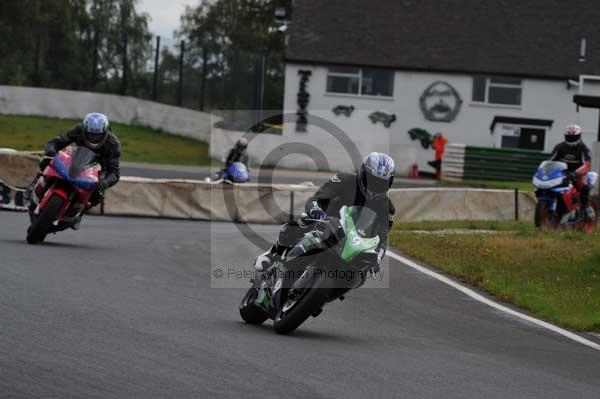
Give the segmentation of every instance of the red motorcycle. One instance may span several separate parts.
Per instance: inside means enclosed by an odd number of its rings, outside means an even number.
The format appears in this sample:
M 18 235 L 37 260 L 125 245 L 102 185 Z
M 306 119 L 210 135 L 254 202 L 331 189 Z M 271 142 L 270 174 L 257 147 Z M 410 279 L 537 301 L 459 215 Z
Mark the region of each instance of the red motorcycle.
M 91 207 L 89 200 L 98 185 L 101 167 L 96 160 L 96 154 L 92 151 L 85 147 L 68 147 L 52 158 L 44 158 L 41 165 L 44 172 L 39 174 L 39 178 L 32 191 L 28 206 L 31 224 L 27 232 L 27 243 L 34 244 L 43 241 L 48 234 L 64 230 L 73 226 L 85 211 Z

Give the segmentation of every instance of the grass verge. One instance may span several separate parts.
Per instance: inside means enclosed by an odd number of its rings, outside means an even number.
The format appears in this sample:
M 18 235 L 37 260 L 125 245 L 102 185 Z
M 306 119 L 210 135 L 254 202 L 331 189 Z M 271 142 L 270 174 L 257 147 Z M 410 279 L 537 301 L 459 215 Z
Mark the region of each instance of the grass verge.
M 160 131 L 142 127 L 112 123 L 111 128 L 120 140 L 122 147 L 122 161 L 186 165 L 209 165 L 210 163 L 207 143 L 184 137 L 168 134 Z M 75 120 L 50 118 L 33 116 L 0 115 L 0 147 L 12 148 L 25 151 L 31 151 L 42 150 L 46 142 L 57 135 L 65 132 L 81 121 Z
M 600 234 L 585 235 L 577 232 L 539 232 L 526 223 L 512 222 L 463 222 L 437 223 L 399 224 L 393 227 L 389 242 L 405 254 L 428 264 L 492 294 L 500 300 L 512 303 L 529 311 L 536 316 L 574 330 L 600 332 Z M 455 228 L 481 228 L 500 231 L 496 234 L 468 233 L 459 234 L 443 232 L 436 234 L 415 233 L 409 230 L 445 230 Z

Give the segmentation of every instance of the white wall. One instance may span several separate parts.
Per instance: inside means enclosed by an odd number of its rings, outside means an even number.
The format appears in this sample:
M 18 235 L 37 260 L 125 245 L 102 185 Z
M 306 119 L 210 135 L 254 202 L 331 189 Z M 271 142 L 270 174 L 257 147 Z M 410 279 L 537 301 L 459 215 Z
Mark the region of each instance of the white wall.
M 145 126 L 208 142 L 211 129 L 211 123 L 221 119 L 206 113 L 138 99 L 133 97 L 87 92 L 10 86 L 0 86 L 0 114 L 27 115 L 33 115 L 73 119 L 82 119 L 85 114 L 92 112 L 100 112 L 106 114 L 110 120 L 115 122 Z
M 422 128 L 431 133 L 442 132 L 453 142 L 471 145 L 492 147 L 498 144 L 498 138 L 491 134 L 490 126 L 495 116 L 503 116 L 554 120 L 553 126 L 546 137 L 545 151 L 550 152 L 555 145 L 562 140 L 563 129 L 569 123 L 579 123 L 585 131 L 584 140 L 591 147 L 598 124 L 598 111 L 581 108 L 578 113 L 572 99 L 577 89 L 567 89 L 566 81 L 524 79 L 522 85 L 522 106 L 498 106 L 476 104 L 471 102 L 472 76 L 468 75 L 397 71 L 395 75 L 393 99 L 326 93 L 327 68 L 323 66 L 288 64 L 286 68 L 285 97 L 284 108 L 293 113 L 298 110 L 297 99 L 300 77 L 297 72 L 302 69 L 313 71 L 307 86 L 310 97 L 308 113 L 328 119 L 345 131 L 359 146 L 363 155 L 372 150 L 389 151 L 397 162 L 400 173 L 407 173 L 415 157 L 421 170 L 434 171 L 425 163 L 434 157 L 433 149 L 423 150 L 419 142 L 411 141 L 407 133 L 410 128 Z M 449 123 L 427 121 L 419 107 L 419 98 L 429 85 L 439 80 L 447 82 L 457 90 L 463 101 L 461 109 L 454 121 Z M 308 133 L 296 133 L 293 124 L 285 124 L 283 134 L 291 140 L 305 140 L 308 136 L 315 143 L 328 141 L 321 129 L 309 127 Z M 379 123 L 374 125 L 367 117 L 373 110 L 396 114 L 397 119 L 389 129 Z M 332 109 L 338 105 L 353 105 L 356 109 L 350 117 L 333 115 Z

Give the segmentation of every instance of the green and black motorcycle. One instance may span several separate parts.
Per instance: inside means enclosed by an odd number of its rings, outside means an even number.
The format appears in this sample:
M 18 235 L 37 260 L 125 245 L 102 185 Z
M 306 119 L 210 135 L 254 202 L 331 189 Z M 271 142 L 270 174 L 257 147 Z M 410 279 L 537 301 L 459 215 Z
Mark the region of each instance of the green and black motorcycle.
M 240 305 L 240 315 L 245 322 L 252 324 L 260 324 L 269 319 L 274 320 L 274 330 L 280 334 L 287 334 L 293 331 L 311 316 L 319 316 L 325 304 L 338 299 L 343 300 L 346 292 L 363 284 L 371 271 L 372 266 L 377 259 L 376 249 L 380 241 L 378 234 L 379 229 L 377 213 L 367 207 L 355 206 L 348 207 L 343 206 L 338 217 L 328 217 L 324 220 L 304 219 L 306 232 L 302 238 L 267 270 L 255 272 L 255 277 L 251 281 L 253 285 L 244 296 Z

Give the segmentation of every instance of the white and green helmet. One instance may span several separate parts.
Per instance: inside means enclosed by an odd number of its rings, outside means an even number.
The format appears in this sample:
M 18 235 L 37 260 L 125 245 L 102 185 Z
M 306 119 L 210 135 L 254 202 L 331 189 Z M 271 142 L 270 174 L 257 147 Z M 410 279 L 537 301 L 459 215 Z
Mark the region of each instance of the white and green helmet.
M 392 185 L 394 179 L 395 169 L 395 164 L 392 158 L 384 153 L 372 152 L 364 160 L 359 171 L 358 178 L 358 184 L 361 191 L 364 196 L 369 199 L 375 199 L 383 197 Z

